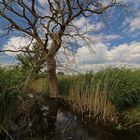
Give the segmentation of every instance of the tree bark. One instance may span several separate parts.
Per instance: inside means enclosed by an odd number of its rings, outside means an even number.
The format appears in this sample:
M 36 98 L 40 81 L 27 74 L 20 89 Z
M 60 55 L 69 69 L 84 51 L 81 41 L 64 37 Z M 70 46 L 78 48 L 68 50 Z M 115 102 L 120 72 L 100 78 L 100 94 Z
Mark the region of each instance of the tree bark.
M 59 33 L 54 33 L 53 36 L 53 41 L 50 48 L 48 49 L 47 54 L 47 63 L 48 79 L 49 89 L 50 97 L 58 97 L 58 86 L 56 72 L 56 61 L 55 57 L 58 50 L 60 49 L 62 41 L 61 37 L 63 37 L 58 34 Z
M 50 97 L 57 97 L 58 93 L 58 86 L 56 72 L 56 63 L 55 56 L 50 56 L 52 57 L 48 57 L 47 60 L 47 71 L 48 77 L 49 91 Z

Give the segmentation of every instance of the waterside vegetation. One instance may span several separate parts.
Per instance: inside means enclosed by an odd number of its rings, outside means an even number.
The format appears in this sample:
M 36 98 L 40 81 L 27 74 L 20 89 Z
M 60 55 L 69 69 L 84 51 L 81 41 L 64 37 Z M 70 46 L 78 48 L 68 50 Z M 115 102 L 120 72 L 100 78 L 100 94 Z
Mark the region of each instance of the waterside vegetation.
M 109 69 L 102 70 L 96 73 L 90 72 L 85 74 L 73 75 L 58 75 L 59 92 L 74 113 L 75 113 L 79 116 L 85 121 L 86 119 L 90 119 L 97 123 L 101 123 L 105 125 L 112 126 L 116 129 L 122 130 L 123 129 L 131 129 L 139 131 L 140 129 L 140 69 L 134 69 L 136 70 L 121 68 L 107 68 Z M 0 132 L 4 130 L 8 130 L 11 126 L 15 116 L 15 111 L 24 103 L 24 99 L 31 94 L 37 95 L 44 94 L 48 94 L 48 84 L 46 76 L 40 76 L 44 78 L 37 78 L 35 75 L 35 79 L 32 75 L 29 75 L 23 71 L 20 67 L 15 66 L 8 68 L 0 68 L 0 103 Z

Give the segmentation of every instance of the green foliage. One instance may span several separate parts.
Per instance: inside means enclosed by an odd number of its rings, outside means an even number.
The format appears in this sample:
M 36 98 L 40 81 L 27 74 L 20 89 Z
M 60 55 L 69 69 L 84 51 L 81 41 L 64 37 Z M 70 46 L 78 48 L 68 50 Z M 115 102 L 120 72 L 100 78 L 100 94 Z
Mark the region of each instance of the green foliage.
M 17 109 L 19 102 L 19 94 L 15 92 L 13 93 L 0 93 L 0 125 L 4 127 L 4 129 L 8 129 L 10 127 L 12 120 L 12 119 L 15 114 L 15 110 Z
M 61 75 L 61 76 L 66 74 L 63 72 L 58 72 L 57 75 Z
M 27 73 L 23 73 L 20 67 L 18 66 L 10 66 L 12 67 L 7 67 L 1 68 L 0 66 L 0 76 L 1 74 L 0 79 L 0 92 L 2 92 L 6 89 L 7 92 L 9 90 L 14 91 L 11 89 L 16 88 L 17 88 L 17 84 L 18 85 L 24 81 L 27 77 Z
M 107 94 L 107 99 L 113 103 L 119 110 L 123 110 L 123 109 L 135 106 L 139 103 L 140 99 L 140 70 L 119 69 L 115 69 L 109 68 L 104 70 L 97 72 L 99 73 L 86 73 L 85 75 L 65 76 L 60 76 L 59 79 L 59 85 L 60 91 L 63 95 L 67 95 L 70 94 L 69 91 L 69 89 L 74 88 L 72 89 L 77 89 L 77 92 L 79 92 L 81 96 L 86 94 L 86 93 L 90 94 L 94 94 L 97 88 L 97 84 L 99 86 L 99 90 L 100 92 L 104 92 L 104 90 Z
M 23 74 L 21 70 L 18 66 L 13 66 L 9 67 L 6 67 L 2 68 L 0 67 L 0 100 L 0 124 L 4 129 L 8 129 L 11 123 L 13 115 L 14 115 L 15 111 L 18 106 L 21 94 L 20 94 L 22 90 L 23 86 L 22 82 L 23 83 L 26 79 L 26 74 Z
M 27 85 L 28 89 L 30 89 L 30 90 L 35 92 L 39 94 L 48 94 L 49 92 L 49 90 L 47 78 L 41 78 L 37 79 L 34 79 L 28 82 L 31 84 Z
M 101 89 L 104 85 L 106 89 L 108 94 L 108 99 L 120 109 L 124 109 L 127 108 L 132 107 L 138 104 L 140 95 L 140 79 L 138 75 L 140 74 L 140 70 L 139 73 L 137 69 L 137 71 L 127 70 L 129 69 L 107 69 L 105 70 L 100 72 L 96 74 L 95 75 L 96 78 L 94 79 L 97 79 L 101 81 L 100 87 Z
M 46 65 L 46 60 L 44 54 L 44 52 L 42 51 L 37 43 L 35 43 L 32 49 L 32 52 L 31 52 L 27 50 L 27 52 L 22 53 L 18 55 L 16 56 L 18 57 L 16 57 L 18 61 L 20 61 L 22 67 L 22 71 L 23 70 L 26 72 L 32 72 L 32 76 L 38 76 L 38 75 Z
M 130 109 L 124 112 L 123 111 L 124 118 L 124 122 L 125 122 L 124 126 L 128 128 L 129 126 L 129 128 L 138 123 L 139 121 L 140 123 L 140 107 L 138 106 L 134 108 L 132 108 Z
M 62 95 L 67 96 L 69 92 L 69 90 L 73 85 L 77 78 L 76 76 L 72 76 L 64 75 L 66 76 L 60 75 L 58 75 L 58 80 L 59 94 Z

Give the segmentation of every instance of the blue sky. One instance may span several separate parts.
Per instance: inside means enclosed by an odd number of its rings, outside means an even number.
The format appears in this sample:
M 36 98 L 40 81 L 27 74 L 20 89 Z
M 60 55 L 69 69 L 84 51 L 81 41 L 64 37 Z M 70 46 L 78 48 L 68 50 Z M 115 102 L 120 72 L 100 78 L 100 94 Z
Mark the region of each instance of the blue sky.
M 80 30 L 83 33 L 86 29 L 87 30 L 91 32 L 86 35 L 90 42 L 90 46 L 94 51 L 96 53 L 92 53 L 88 47 L 83 41 L 78 38 L 77 37 L 76 44 L 72 40 L 71 42 L 77 46 L 78 46 L 73 57 L 71 56 L 65 61 L 65 65 L 69 65 L 72 66 L 72 62 L 74 66 L 80 65 L 79 66 L 79 70 L 84 69 L 89 70 L 100 65 L 105 66 L 110 66 L 121 65 L 133 67 L 140 67 L 140 0 L 124 0 L 124 3 L 127 3 L 128 7 L 122 8 L 114 8 L 110 10 L 103 16 L 99 16 L 97 15 L 90 18 L 81 17 L 73 22 Z M 23 47 L 26 43 L 28 39 L 21 39 L 18 34 L 15 32 L 13 33 L 7 37 L 0 38 L 0 48 L 3 49 L 12 48 L 11 46 L 13 45 L 18 48 L 19 44 Z M 16 54 L 9 53 L 7 52 L 0 55 L 0 64 L 14 63 L 17 61 L 14 59 L 15 55 Z M 42 7 L 42 9 L 38 10 L 43 13 L 43 8 L 46 9 L 42 6 L 47 3 L 47 0 L 39 0 L 39 2 Z M 0 24 L 5 23 L 5 21 L 3 21 L 4 20 L 0 18 Z M 19 43 L 19 41 L 18 40 L 23 40 Z M 3 32 L 1 31 L 0 35 Z

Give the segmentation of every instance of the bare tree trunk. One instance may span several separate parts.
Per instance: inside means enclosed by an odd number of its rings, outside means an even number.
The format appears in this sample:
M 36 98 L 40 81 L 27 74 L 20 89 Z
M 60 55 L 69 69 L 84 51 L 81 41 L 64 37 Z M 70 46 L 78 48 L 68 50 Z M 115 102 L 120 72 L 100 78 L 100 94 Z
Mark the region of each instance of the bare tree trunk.
M 56 73 L 56 63 L 55 56 L 50 56 L 52 57 L 48 57 L 47 60 L 47 64 L 48 78 L 49 90 L 50 94 L 49 92 L 50 96 L 51 97 L 57 97 L 58 93 L 58 87 Z
M 49 87 L 50 97 L 58 97 L 58 86 L 56 72 L 56 62 L 55 57 L 57 52 L 61 46 L 61 41 L 62 43 L 61 37 L 58 33 L 54 33 L 56 34 L 53 34 L 53 41 L 51 45 L 50 49 L 48 49 L 47 58 L 47 63 L 48 79 Z

